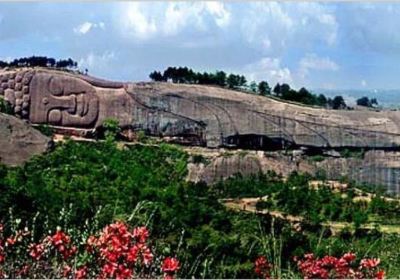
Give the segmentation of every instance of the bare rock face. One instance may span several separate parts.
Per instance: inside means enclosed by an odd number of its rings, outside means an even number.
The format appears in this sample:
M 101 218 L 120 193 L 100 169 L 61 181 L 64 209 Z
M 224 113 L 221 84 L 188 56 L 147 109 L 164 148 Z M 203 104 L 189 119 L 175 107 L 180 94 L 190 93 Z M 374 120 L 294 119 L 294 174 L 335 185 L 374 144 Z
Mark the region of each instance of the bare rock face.
M 189 139 L 192 144 L 210 147 L 231 147 L 259 149 L 283 148 L 289 146 L 300 146 L 334 148 L 346 147 L 391 148 L 400 146 L 400 111 L 368 111 L 330 110 L 297 105 L 268 98 L 215 87 L 194 85 L 180 85 L 165 83 L 121 83 L 104 81 L 92 77 L 45 69 L 24 69 L 4 72 L 0 72 L 0 93 L 13 107 L 16 115 L 37 124 L 48 124 L 59 127 L 92 129 L 98 127 L 108 118 L 113 118 L 119 121 L 119 125 L 137 130 L 144 130 L 147 134 L 165 137 L 179 137 Z
M 236 151 L 231 150 L 227 151 L 223 149 L 212 150 L 203 148 L 204 149 L 187 148 L 188 153 L 192 155 L 202 155 L 205 159 L 201 162 L 193 163 L 188 163 L 188 171 L 187 180 L 193 182 L 204 182 L 208 184 L 213 184 L 217 182 L 231 177 L 237 174 L 248 175 L 254 175 L 261 172 L 265 173 L 269 171 L 273 171 L 281 176 L 286 177 L 295 171 L 300 172 L 306 172 L 310 174 L 315 174 L 317 170 L 315 166 L 304 159 L 293 155 L 287 155 L 280 151 L 271 152 L 242 150 Z
M 19 165 L 30 159 L 32 156 L 43 153 L 49 148 L 51 142 L 49 138 L 43 135 L 37 130 L 33 128 L 25 122 L 15 117 L 0 113 L 0 162 L 7 165 Z
M 317 170 L 324 170 L 328 178 L 333 179 L 338 179 L 344 176 L 357 182 L 362 183 L 366 183 L 380 186 L 386 189 L 388 193 L 396 194 L 400 194 L 400 151 L 371 150 L 366 152 L 362 158 L 327 158 L 320 162 L 312 163 Z
M 319 108 L 314 108 L 211 86 L 187 85 L 164 83 L 126 83 L 112 82 L 66 72 L 39 68 L 27 69 L 0 71 L 0 94 L 12 107 L 16 116 L 34 124 L 49 124 L 58 130 L 79 131 L 91 131 L 102 125 L 106 119 L 116 119 L 121 127 L 133 131 L 142 130 L 148 135 L 177 139 L 183 143 L 211 148 L 239 148 L 257 150 L 283 150 L 289 147 L 328 150 L 348 148 L 356 148 L 377 149 L 368 153 L 363 160 L 358 160 L 338 158 L 331 152 L 332 158 L 311 164 L 306 160 L 279 154 L 266 156 L 250 155 L 218 158 L 210 165 L 199 167 L 204 173 L 192 173 L 193 178 L 210 182 L 220 178 L 226 178 L 237 172 L 248 174 L 269 169 L 314 172 L 320 168 L 333 177 L 345 175 L 358 180 L 383 184 L 391 191 L 400 192 L 398 183 L 400 174 L 395 167 L 385 165 L 388 161 L 395 165 L 399 162 L 398 152 L 400 145 L 400 111 L 390 111 L 330 110 Z M 11 160 L 12 157 L 7 147 L 12 147 L 3 140 L 2 152 Z M 0 128 L 13 139 L 18 140 L 4 125 Z M 43 147 L 40 139 L 36 147 Z M 371 164 L 372 159 L 377 164 Z M 24 143 L 37 141 L 29 140 Z
M 189 163 L 187 180 L 193 182 L 205 182 L 209 184 L 215 183 L 222 179 L 226 179 L 233 176 L 238 173 L 245 175 L 257 174 L 260 172 L 272 171 L 285 177 L 294 171 L 304 173 L 308 173 L 312 175 L 323 174 L 330 180 L 338 180 L 345 178 L 361 183 L 365 183 L 383 187 L 388 193 L 395 194 L 400 194 L 400 152 L 394 151 L 371 150 L 366 152 L 362 158 L 352 157 L 348 158 L 338 157 L 327 157 L 322 160 L 316 161 L 305 155 L 299 156 L 294 153 L 289 155 L 282 151 L 269 152 L 259 151 L 233 151 L 227 152 L 222 149 L 214 150 L 204 149 L 200 150 L 192 148 L 187 148 L 189 154 L 200 154 L 205 158 L 201 163 Z

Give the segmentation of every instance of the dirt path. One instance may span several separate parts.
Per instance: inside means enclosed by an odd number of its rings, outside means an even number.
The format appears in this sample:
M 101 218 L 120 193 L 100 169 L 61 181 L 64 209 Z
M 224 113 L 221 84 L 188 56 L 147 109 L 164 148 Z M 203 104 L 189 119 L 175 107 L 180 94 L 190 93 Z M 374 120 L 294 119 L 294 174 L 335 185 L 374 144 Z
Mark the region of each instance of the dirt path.
M 246 212 L 264 215 L 270 215 L 273 217 L 285 220 L 291 223 L 297 231 L 299 228 L 299 223 L 303 222 L 304 218 L 300 216 L 288 215 L 281 211 L 262 209 L 264 210 L 257 210 L 256 205 L 258 201 L 266 200 L 268 197 L 259 197 L 255 198 L 230 199 L 224 199 L 218 200 L 228 208 L 233 210 Z M 352 229 L 353 227 L 352 223 L 344 222 L 340 222 L 330 221 L 321 223 L 322 226 L 328 227 L 332 230 L 333 234 L 338 233 L 346 227 Z M 393 233 L 400 234 L 400 226 L 396 225 L 379 225 L 380 230 L 385 233 Z M 376 225 L 372 224 L 366 224 L 361 226 L 362 229 L 374 229 Z

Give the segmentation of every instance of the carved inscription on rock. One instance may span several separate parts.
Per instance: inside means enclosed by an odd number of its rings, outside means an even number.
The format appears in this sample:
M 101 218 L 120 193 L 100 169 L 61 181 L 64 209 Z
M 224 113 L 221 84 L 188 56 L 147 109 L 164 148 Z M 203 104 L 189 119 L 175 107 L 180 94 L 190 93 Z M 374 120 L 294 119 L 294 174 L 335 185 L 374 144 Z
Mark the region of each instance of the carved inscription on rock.
M 32 79 L 30 87 L 31 109 L 29 118 L 32 123 L 47 123 L 54 125 L 73 127 L 93 127 L 98 117 L 99 111 L 99 100 L 95 93 L 95 88 L 88 83 L 80 79 L 67 75 L 60 74 L 55 76 L 45 72 L 37 72 Z

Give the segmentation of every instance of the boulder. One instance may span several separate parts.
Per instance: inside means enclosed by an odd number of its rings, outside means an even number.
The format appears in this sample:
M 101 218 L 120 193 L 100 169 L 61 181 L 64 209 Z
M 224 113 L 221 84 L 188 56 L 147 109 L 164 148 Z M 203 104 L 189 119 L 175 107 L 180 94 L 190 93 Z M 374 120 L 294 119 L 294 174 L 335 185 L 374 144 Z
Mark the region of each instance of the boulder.
M 0 113 L 0 162 L 7 165 L 18 165 L 23 163 L 30 159 L 33 156 L 46 152 L 51 145 L 51 139 L 45 136 L 24 121 L 13 116 Z

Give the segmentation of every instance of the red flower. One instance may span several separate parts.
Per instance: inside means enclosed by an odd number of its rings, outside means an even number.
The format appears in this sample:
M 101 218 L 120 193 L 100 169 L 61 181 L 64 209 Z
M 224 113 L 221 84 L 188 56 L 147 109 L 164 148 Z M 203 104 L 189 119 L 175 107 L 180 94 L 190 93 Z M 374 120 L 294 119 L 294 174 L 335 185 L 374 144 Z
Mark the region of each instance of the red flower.
M 135 263 L 137 260 L 139 251 L 139 247 L 136 245 L 135 245 L 131 247 L 127 255 L 127 261 L 133 263 Z
M 94 247 L 98 244 L 98 239 L 94 236 L 90 236 L 87 240 L 86 245 L 86 249 L 89 253 L 93 251 Z
M 374 258 L 372 259 L 362 259 L 360 263 L 360 266 L 363 268 L 369 269 L 374 268 L 378 266 L 380 262 L 380 259 L 376 259 Z
M 87 275 L 87 268 L 88 267 L 84 266 L 75 271 L 75 278 L 78 279 L 85 279 Z
M 331 268 L 335 267 L 338 261 L 338 259 L 332 256 L 324 256 L 321 260 L 321 266 L 325 267 L 326 268 Z
M 6 244 L 6 245 L 11 246 L 15 244 L 17 240 L 18 239 L 12 237 L 12 236 L 8 238 L 7 237 Z
M 162 267 L 162 271 L 166 273 L 175 273 L 179 268 L 179 261 L 175 258 L 171 257 L 167 257 L 163 262 Z
M 116 263 L 107 263 L 103 266 L 102 271 L 102 277 L 100 278 L 114 278 L 118 268 Z
M 261 256 L 256 259 L 254 264 L 255 266 L 254 270 L 256 274 L 260 277 L 264 278 L 268 278 L 270 275 L 270 270 L 272 267 L 272 266 L 267 260 L 264 256 Z
M 340 259 L 332 256 L 325 256 L 320 259 L 316 258 L 311 254 L 305 255 L 303 259 L 297 261 L 298 268 L 305 278 L 321 279 L 326 278 L 335 278 L 348 279 L 352 278 L 361 279 L 369 279 L 374 277 L 379 278 L 384 277 L 384 271 L 377 271 L 377 267 L 380 263 L 380 259 L 365 259 L 361 260 L 359 267 L 355 268 L 350 264 L 356 259 L 356 255 L 352 253 L 346 253 Z
M 138 228 L 134 228 L 133 233 L 133 237 L 137 239 L 140 243 L 145 243 L 149 235 L 148 229 L 145 227 L 136 227 Z
M 33 259 L 37 261 L 38 260 L 41 258 L 43 254 L 45 249 L 43 244 L 33 244 L 29 245 L 29 254 Z
M 375 278 L 378 279 L 384 279 L 385 275 L 385 272 L 382 270 L 378 271 L 375 275 Z
M 344 254 L 342 258 L 348 262 L 349 263 L 350 263 L 356 259 L 356 255 L 353 253 L 349 252 L 345 254 Z
M 119 264 L 116 274 L 116 278 L 119 279 L 127 279 L 132 277 L 132 270 L 128 269 L 128 268 L 121 264 L 120 266 Z
M 65 234 L 65 233 L 60 230 L 57 230 L 56 235 L 55 233 L 52 237 L 52 241 L 55 246 L 58 246 L 64 244 L 69 244 L 70 240 L 70 237 Z
M 96 245 L 98 241 L 98 239 L 94 236 L 92 235 L 91 237 L 90 235 L 87 241 L 87 245 L 91 246 L 91 247 Z
M 143 246 L 142 249 L 142 251 L 143 261 L 145 265 L 149 265 L 152 261 L 153 259 L 153 255 L 150 250 L 147 246 Z M 178 262 L 178 266 L 179 264 L 179 263 L 175 258 L 174 260 Z
M 63 277 L 66 278 L 69 276 L 72 270 L 72 269 L 69 265 L 65 265 L 63 268 Z

